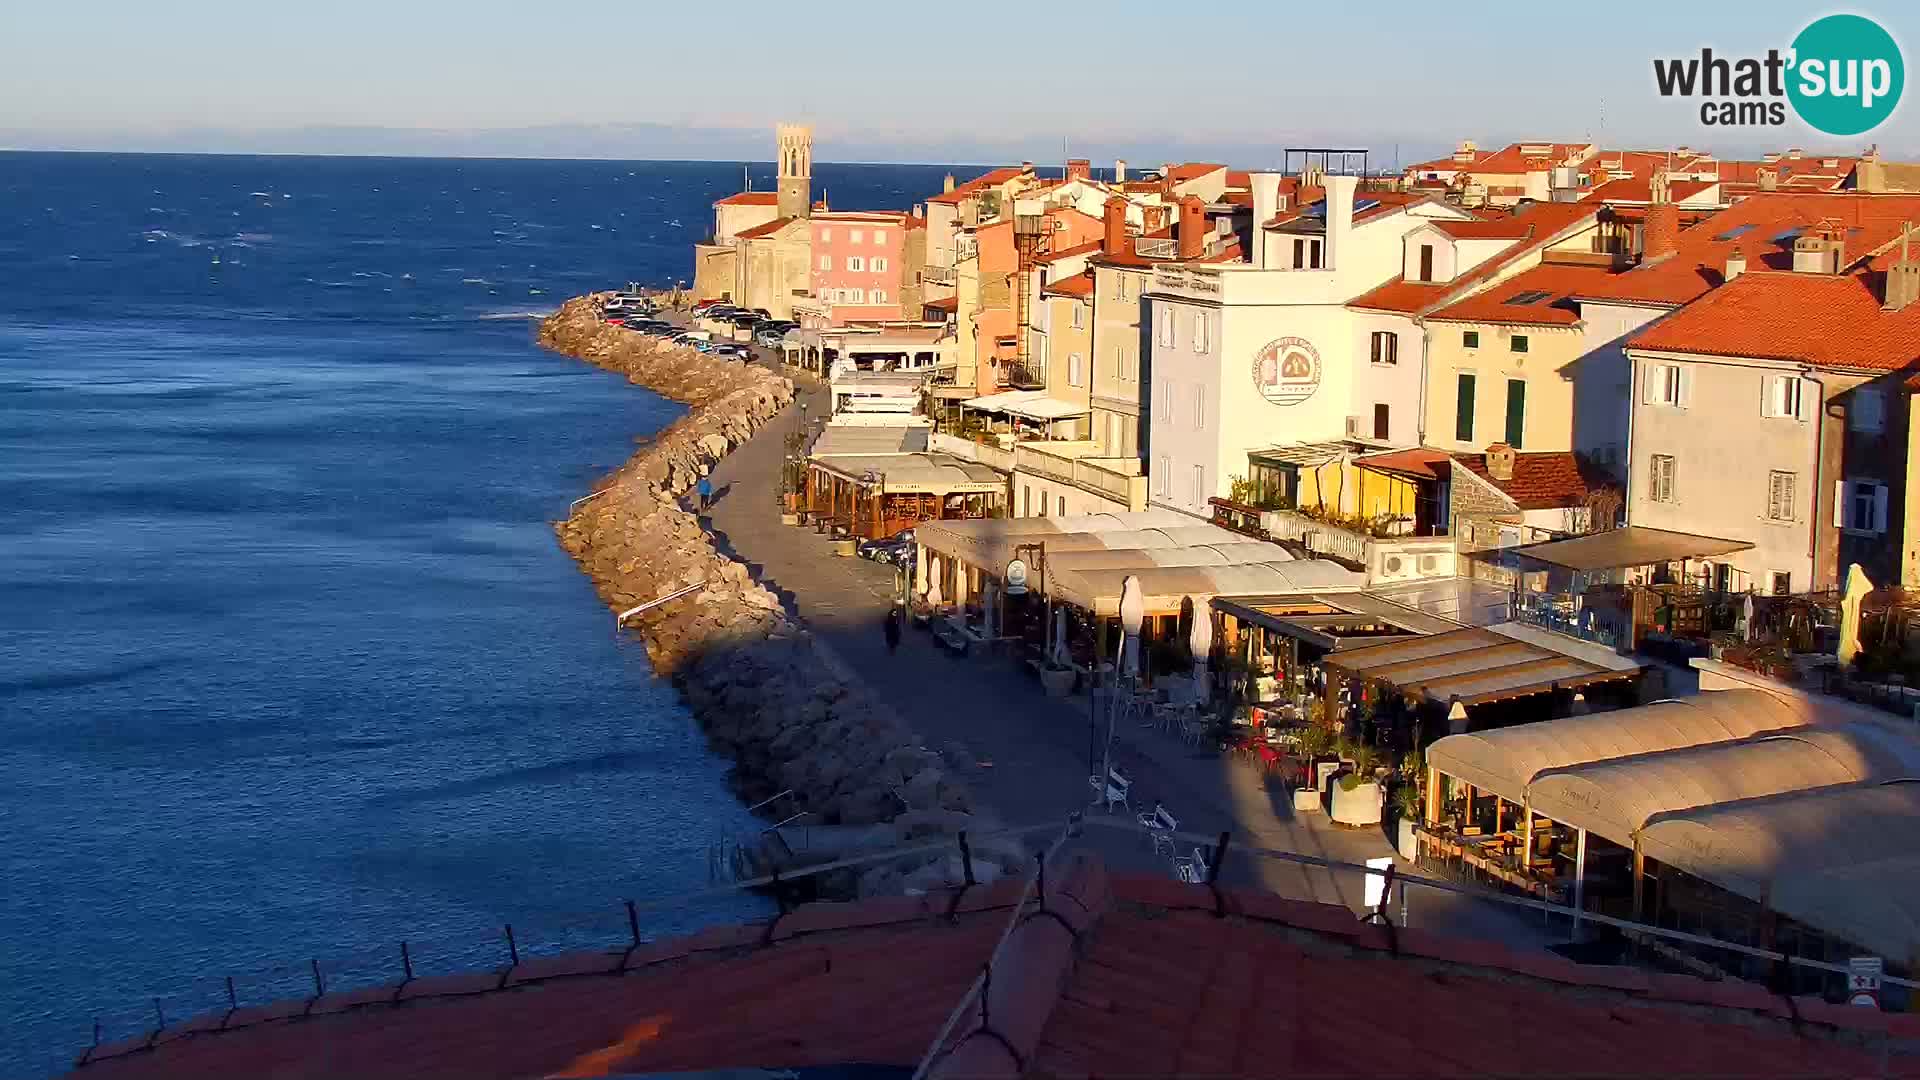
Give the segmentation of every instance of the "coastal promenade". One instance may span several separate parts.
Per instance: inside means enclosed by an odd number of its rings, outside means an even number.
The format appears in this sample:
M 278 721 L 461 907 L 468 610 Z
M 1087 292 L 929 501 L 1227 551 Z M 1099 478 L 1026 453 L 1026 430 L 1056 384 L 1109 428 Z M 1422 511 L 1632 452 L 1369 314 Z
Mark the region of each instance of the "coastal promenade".
M 985 814 L 1017 826 L 1062 818 L 1089 803 L 1087 760 L 1091 722 L 1087 698 L 1048 699 L 1030 673 L 1006 660 L 950 657 L 919 632 L 905 634 L 896 653 L 888 653 L 881 627 L 895 587 L 894 568 L 868 560 L 835 556 L 813 531 L 780 524 L 777 495 L 784 440 L 801 422 L 792 405 L 718 463 L 712 475 L 716 499 L 704 521 L 721 551 L 740 560 L 826 648 L 935 747 L 960 742 L 979 760 L 966 778 Z M 1121 730 L 1117 755 L 1134 781 L 1135 810 L 1163 802 L 1185 830 L 1206 833 L 1230 830 L 1239 845 L 1288 851 L 1354 863 L 1393 854 L 1381 831 L 1337 828 L 1318 816 L 1295 816 L 1284 788 L 1258 770 L 1146 730 Z M 1430 890 L 1413 890 L 1408 907 L 1409 924 L 1501 940 L 1510 946 L 1543 945 L 1560 937 L 1507 910 Z M 1363 875 L 1241 855 L 1223 866 L 1223 881 L 1359 909 L 1364 891 Z M 1084 839 L 1117 869 L 1169 873 L 1166 857 L 1152 855 L 1145 838 L 1096 828 Z M 811 417 L 827 415 L 827 394 L 818 380 L 787 370 Z

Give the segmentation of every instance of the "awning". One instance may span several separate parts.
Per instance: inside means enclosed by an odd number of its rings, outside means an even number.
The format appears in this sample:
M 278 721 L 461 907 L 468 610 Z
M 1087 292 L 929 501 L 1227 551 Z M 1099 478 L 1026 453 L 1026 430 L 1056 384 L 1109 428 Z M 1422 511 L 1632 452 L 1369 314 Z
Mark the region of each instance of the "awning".
M 1032 419 L 1047 421 L 1086 415 L 1091 411 L 1088 406 L 1055 398 L 1040 390 L 1013 390 L 964 400 L 965 407 L 982 411 L 1004 412 Z
M 1808 726 L 1746 740 L 1570 766 L 1537 776 L 1527 788 L 1532 811 L 1567 825 L 1584 828 L 1621 846 L 1632 848 L 1634 835 L 1658 814 L 1842 785 L 1920 777 L 1920 753 L 1902 753 L 1896 740 L 1865 725 Z
M 1004 493 L 1005 481 L 991 468 L 943 453 L 892 454 L 815 455 L 809 463 L 864 487 L 877 487 L 887 493 L 902 494 L 924 493 L 939 494 Z
M 1650 565 L 1692 558 L 1707 558 L 1750 549 L 1754 546 L 1751 542 L 1636 526 L 1627 527 L 1569 539 L 1501 550 L 1502 555 L 1520 557 L 1580 571 L 1590 571 Z
M 1047 565 L 1054 570 L 1081 570 L 1114 569 L 1144 566 L 1204 566 L 1237 565 L 1290 560 L 1290 553 L 1272 544 L 1256 543 L 1212 543 L 1170 548 L 1129 548 L 1048 552 Z
M 1641 850 L 1648 857 L 1766 906 L 1777 912 L 1890 958 L 1909 958 L 1920 942 L 1920 851 L 1916 851 L 1913 823 L 1920 818 L 1920 783 L 1898 782 L 1817 790 L 1786 796 L 1732 803 L 1663 815 L 1641 830 Z
M 1526 801 L 1529 784 L 1544 772 L 1576 765 L 1749 738 L 1762 733 L 1787 731 L 1815 723 L 1820 717 L 1806 702 L 1757 690 L 1714 691 L 1632 708 L 1443 737 L 1430 746 L 1427 757 L 1430 768 L 1516 803 Z M 1425 639 L 1410 644 L 1420 646 L 1438 639 Z
M 1196 518 L 1175 511 L 1156 509 L 1144 511 L 1075 516 L 956 520 L 927 523 L 916 531 L 916 540 L 933 552 L 998 576 L 1018 544 L 1044 541 L 1050 553 L 1071 550 L 1177 546 L 1171 541 L 1182 540 L 1192 545 L 1258 542 L 1249 537 L 1210 525 L 1196 524 Z M 1138 539 L 1108 537 L 1119 532 L 1139 534 Z M 1183 530 L 1197 529 L 1202 531 L 1190 534 Z
M 903 425 L 867 425 L 830 423 L 824 427 L 814 445 L 811 458 L 843 457 L 861 455 L 894 455 L 926 451 L 929 444 L 929 429 L 923 426 Z
M 1139 582 L 1146 614 L 1177 614 L 1189 598 L 1202 605 L 1223 594 L 1268 594 L 1276 592 L 1351 591 L 1364 584 L 1365 575 L 1324 560 L 1298 560 L 1281 562 L 1216 566 L 1169 566 L 1059 571 L 1051 575 L 1046 590 L 1055 598 L 1098 615 L 1109 616 L 1118 614 L 1120 595 L 1126 578 L 1133 575 Z
M 1623 660 L 1611 664 L 1557 650 L 1550 642 L 1524 640 L 1482 628 L 1465 628 L 1406 642 L 1390 643 L 1340 653 L 1326 661 L 1329 668 L 1363 678 L 1384 682 L 1404 693 L 1416 693 L 1439 703 L 1458 701 L 1468 705 L 1632 676 L 1641 668 Z
M 1355 649 L 1459 629 L 1460 623 L 1415 611 L 1365 592 L 1336 592 L 1303 595 L 1219 596 L 1213 600 L 1213 608 L 1242 622 L 1328 650 Z

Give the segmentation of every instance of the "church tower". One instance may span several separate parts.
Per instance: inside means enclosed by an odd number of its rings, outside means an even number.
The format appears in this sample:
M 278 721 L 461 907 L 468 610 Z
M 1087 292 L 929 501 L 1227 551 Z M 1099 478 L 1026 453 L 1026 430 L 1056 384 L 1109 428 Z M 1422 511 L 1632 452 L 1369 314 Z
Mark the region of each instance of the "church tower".
M 810 183 L 811 169 L 812 134 L 810 127 L 796 124 L 779 124 L 777 128 L 778 157 L 777 212 L 781 218 L 805 218 L 810 216 L 812 204 Z

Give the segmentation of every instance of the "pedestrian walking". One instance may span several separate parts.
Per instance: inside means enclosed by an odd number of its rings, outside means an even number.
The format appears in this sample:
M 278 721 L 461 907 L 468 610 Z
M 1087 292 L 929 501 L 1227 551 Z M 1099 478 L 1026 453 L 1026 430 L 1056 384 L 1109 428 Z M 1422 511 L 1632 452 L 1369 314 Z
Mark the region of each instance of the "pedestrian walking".
M 700 512 L 704 513 L 710 508 L 712 497 L 712 485 L 710 479 L 703 476 L 696 485 L 697 499 L 697 504 Z
M 896 652 L 901 638 L 900 609 L 896 606 L 889 609 L 884 625 L 884 634 L 890 655 Z

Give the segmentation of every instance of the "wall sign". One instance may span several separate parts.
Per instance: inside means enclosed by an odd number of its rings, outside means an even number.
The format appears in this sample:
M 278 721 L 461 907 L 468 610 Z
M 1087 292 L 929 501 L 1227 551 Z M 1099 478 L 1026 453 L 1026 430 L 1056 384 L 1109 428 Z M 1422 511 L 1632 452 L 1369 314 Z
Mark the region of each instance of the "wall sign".
M 1316 349 L 1305 338 L 1285 337 L 1269 343 L 1258 352 L 1252 367 L 1252 376 L 1256 387 L 1265 399 L 1276 405 L 1289 406 L 1304 402 L 1317 391 L 1321 378 L 1321 361 Z

